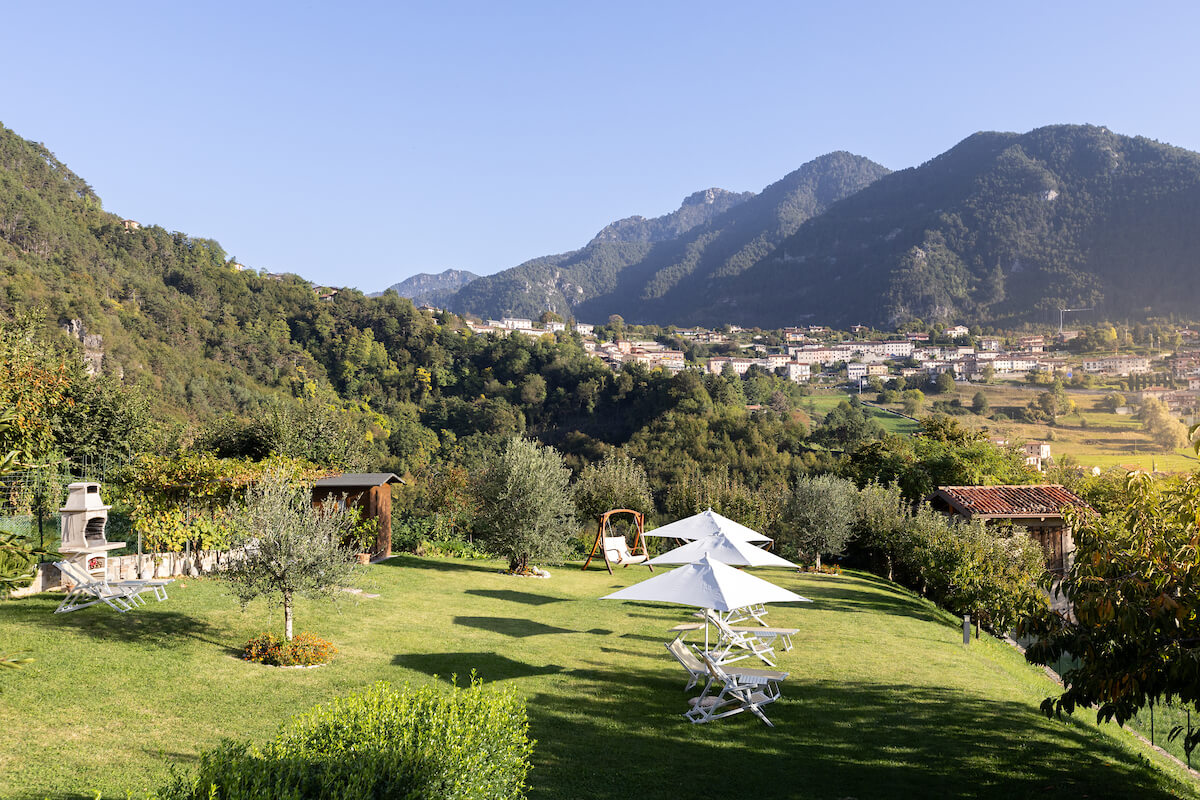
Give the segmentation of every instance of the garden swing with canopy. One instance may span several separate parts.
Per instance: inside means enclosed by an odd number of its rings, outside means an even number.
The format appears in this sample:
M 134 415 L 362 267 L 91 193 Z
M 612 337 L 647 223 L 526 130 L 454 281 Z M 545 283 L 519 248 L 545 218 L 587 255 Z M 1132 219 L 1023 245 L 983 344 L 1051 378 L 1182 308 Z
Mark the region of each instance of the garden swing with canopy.
M 612 509 L 600 515 L 595 543 L 582 569 L 586 570 L 592 559 L 599 551 L 604 559 L 608 570 L 612 574 L 614 564 L 625 566 L 645 563 L 652 573 L 654 567 L 647 563 L 648 559 L 644 538 L 644 514 L 630 509 Z M 631 514 L 636 533 L 633 549 L 629 548 L 624 534 L 613 530 L 611 520 L 614 515 Z

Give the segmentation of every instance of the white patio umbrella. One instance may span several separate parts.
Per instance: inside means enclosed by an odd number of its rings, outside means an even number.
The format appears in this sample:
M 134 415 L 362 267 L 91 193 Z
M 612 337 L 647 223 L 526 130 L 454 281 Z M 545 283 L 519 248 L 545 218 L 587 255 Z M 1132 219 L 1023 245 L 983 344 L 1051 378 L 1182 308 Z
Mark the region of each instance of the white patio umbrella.
M 652 536 L 691 540 L 699 539 L 719 533 L 723 533 L 728 537 L 750 542 L 769 542 L 774 540 L 766 536 L 721 515 L 709 508 L 705 511 L 644 533 L 645 536 Z
M 668 602 L 722 612 L 768 602 L 811 602 L 809 599 L 764 580 L 729 566 L 710 555 L 704 555 L 698 561 L 640 582 L 606 596 L 601 599 Z M 706 616 L 704 648 L 708 648 L 708 625 Z
M 717 533 L 706 537 L 694 540 L 653 558 L 648 563 L 655 565 L 688 564 L 696 562 L 706 555 L 711 555 L 723 564 L 731 566 L 780 567 L 798 568 L 791 562 L 741 539 L 731 537 L 723 533 Z

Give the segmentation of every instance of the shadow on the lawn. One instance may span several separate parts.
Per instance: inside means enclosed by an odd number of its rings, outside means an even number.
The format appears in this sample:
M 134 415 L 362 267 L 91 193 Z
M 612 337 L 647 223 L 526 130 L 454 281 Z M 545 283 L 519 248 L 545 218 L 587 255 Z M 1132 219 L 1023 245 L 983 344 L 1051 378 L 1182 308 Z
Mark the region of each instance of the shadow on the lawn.
M 517 638 L 523 638 L 531 636 L 554 634 L 579 633 L 583 631 L 558 627 L 528 619 L 504 617 L 464 616 L 455 616 L 454 624 L 478 628 Z
M 484 572 L 492 574 L 501 574 L 496 566 L 455 560 L 436 558 L 422 558 L 405 554 L 396 554 L 386 560 L 379 562 L 376 566 L 388 568 L 405 568 L 452 572 L 467 571 Z
M 566 598 L 555 597 L 511 590 L 468 589 L 463 593 L 477 596 L 537 606 L 564 601 Z
M 407 668 L 451 682 L 457 677 L 458 685 L 465 684 L 473 671 L 486 682 L 558 673 L 563 671 L 563 667 L 556 665 L 535 666 L 494 653 L 476 652 L 399 654 L 393 657 L 393 665 Z
M 532 737 L 537 739 L 529 800 L 554 800 L 565 797 L 598 800 L 677 798 L 687 796 L 753 796 L 757 798 L 934 797 L 1010 798 L 1055 796 L 1160 799 L 1172 796 L 1150 784 L 1151 770 L 1110 742 L 1073 723 L 1044 720 L 1031 705 L 1001 703 L 942 689 L 904 685 L 808 684 L 796 673 L 783 685 L 783 699 L 764 708 L 776 726 L 771 730 L 747 713 L 703 725 L 692 725 L 681 716 L 698 690 L 683 692 L 684 675 L 666 671 L 636 675 L 601 668 L 570 670 L 580 689 L 571 696 L 539 695 L 528 701 Z M 1065 750 L 1066 741 L 1082 746 Z
M 210 624 L 185 612 L 171 608 L 171 603 L 179 603 L 175 597 L 159 603 L 152 599 L 145 605 L 124 613 L 117 612 L 102 603 L 76 611 L 60 614 L 52 613 L 62 599 L 60 595 L 42 594 L 12 602 L 5 607 L 7 619 L 24 622 L 44 628 L 55 628 L 83 634 L 98 639 L 111 640 L 115 639 L 162 647 L 174 647 L 180 638 L 191 638 L 228 649 L 228 642 L 221 641 Z

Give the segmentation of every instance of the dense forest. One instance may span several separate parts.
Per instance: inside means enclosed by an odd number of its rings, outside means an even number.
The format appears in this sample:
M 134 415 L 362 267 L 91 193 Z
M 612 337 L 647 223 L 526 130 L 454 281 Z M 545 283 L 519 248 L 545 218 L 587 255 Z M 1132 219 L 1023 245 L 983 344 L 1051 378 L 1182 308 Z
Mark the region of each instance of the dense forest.
M 579 252 L 539 259 L 495 275 L 459 293 L 451 307 L 490 313 L 569 308 L 579 320 L 602 320 L 615 312 L 632 321 L 715 325 L 725 323 L 771 327 L 812 322 L 842 326 L 865 322 L 889 329 L 913 320 L 1005 324 L 1054 322 L 1058 307 L 1095 308 L 1102 318 L 1136 320 L 1152 315 L 1187 314 L 1200 298 L 1200 280 L 1194 267 L 1200 255 L 1200 234 L 1193 223 L 1200 208 L 1200 155 L 1140 137 L 1123 136 L 1096 126 L 1051 126 L 1025 133 L 977 133 L 924 165 L 891 173 L 859 157 L 840 152 L 819 158 L 751 199 L 668 241 L 618 249 L 613 242 L 595 240 Z

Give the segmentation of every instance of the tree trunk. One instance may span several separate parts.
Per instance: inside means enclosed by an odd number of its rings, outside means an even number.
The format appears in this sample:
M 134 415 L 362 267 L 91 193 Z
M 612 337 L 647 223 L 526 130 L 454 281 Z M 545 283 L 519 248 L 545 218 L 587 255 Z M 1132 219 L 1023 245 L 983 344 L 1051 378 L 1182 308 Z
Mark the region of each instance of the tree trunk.
M 283 602 L 285 626 L 285 639 L 290 642 L 293 637 L 293 613 L 292 596 L 290 592 L 283 593 Z
M 885 555 L 886 563 L 886 576 L 888 580 L 894 582 L 893 567 L 893 560 L 892 555 L 890 552 Z
M 820 572 L 821 568 L 821 556 L 819 552 L 816 554 L 815 563 L 817 572 Z

